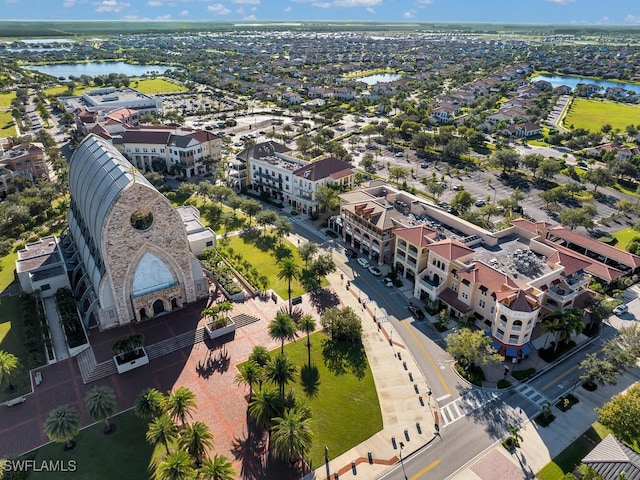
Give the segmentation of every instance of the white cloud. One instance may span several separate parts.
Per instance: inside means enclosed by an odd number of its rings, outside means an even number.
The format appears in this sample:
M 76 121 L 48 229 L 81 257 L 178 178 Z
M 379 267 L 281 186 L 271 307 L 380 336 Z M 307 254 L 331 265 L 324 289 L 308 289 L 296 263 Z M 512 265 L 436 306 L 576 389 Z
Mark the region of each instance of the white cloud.
M 329 8 L 332 6 L 331 3 L 327 2 L 316 2 L 311 5 L 318 8 Z
M 362 7 L 373 6 L 381 4 L 383 0 L 334 0 L 333 5 L 341 7 Z
M 239 15 L 244 15 L 245 12 L 243 7 L 241 7 L 237 9 L 236 12 Z
M 251 4 L 256 5 L 261 3 L 261 0 L 232 0 L 233 3 L 240 4 Z
M 562 5 L 572 3 L 576 1 L 574 0 L 545 0 L 547 3 L 560 4 Z
M 163 5 L 163 3 L 162 1 L 154 0 L 149 0 L 146 5 L 150 7 L 159 7 Z
M 433 0 L 418 0 L 417 4 L 422 5 L 433 4 Z
M 254 15 L 249 15 L 244 17 L 243 16 L 242 20 L 247 21 L 254 21 L 258 18 Z
M 625 17 L 624 22 L 627 24 L 640 25 L 640 16 L 636 16 L 630 14 Z
M 283 11 L 285 13 L 290 13 L 292 11 L 292 7 L 290 6 L 286 7 Z
M 172 19 L 172 17 L 170 14 L 166 14 L 166 15 L 156 17 L 156 20 L 161 21 L 168 21 Z
M 219 15 L 226 15 L 228 14 L 232 11 L 220 3 L 216 4 L 207 6 L 207 11 Z
M 611 20 L 608 16 L 604 16 L 599 19 L 598 19 L 596 23 L 600 25 L 607 25 L 611 24 Z
M 179 14 L 179 16 L 184 17 L 188 16 L 189 15 L 189 11 L 187 10 L 182 10 Z
M 415 17 L 416 13 L 417 12 L 413 9 L 407 10 L 409 11 L 404 12 L 403 17 L 407 19 L 411 19 Z
M 68 8 L 74 7 L 76 3 L 76 0 L 67 0 L 63 2 L 63 7 Z
M 366 8 L 366 11 L 372 14 L 375 14 L 375 9 L 371 7 L 367 7 L 369 8 Z
M 119 2 L 115 0 L 104 0 L 101 2 L 93 3 L 96 7 L 96 13 L 118 13 L 132 5 L 128 2 Z

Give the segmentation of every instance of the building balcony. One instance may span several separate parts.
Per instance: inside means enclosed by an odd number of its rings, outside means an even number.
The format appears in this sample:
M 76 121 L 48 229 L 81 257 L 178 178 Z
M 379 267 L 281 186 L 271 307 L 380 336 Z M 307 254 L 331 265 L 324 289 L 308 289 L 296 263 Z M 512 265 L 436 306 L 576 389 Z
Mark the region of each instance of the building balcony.
M 424 287 L 428 290 L 437 294 L 444 290 L 445 285 L 444 281 L 437 282 L 433 280 L 426 276 L 419 279 L 419 284 Z
M 586 275 L 580 275 L 576 277 L 570 277 L 566 279 L 566 284 L 574 290 L 577 290 L 588 285 L 590 280 L 590 276 Z
M 554 287 L 549 288 L 546 292 L 549 297 L 562 304 L 570 301 L 578 295 L 579 291 L 574 290 L 570 290 L 560 287 L 552 286 Z

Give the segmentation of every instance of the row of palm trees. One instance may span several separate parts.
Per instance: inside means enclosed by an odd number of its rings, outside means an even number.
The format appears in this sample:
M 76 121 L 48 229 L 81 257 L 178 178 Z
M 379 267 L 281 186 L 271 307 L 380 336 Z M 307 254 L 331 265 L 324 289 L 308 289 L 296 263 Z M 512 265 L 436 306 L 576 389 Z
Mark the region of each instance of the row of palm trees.
M 63 405 L 55 408 L 50 412 L 44 423 L 44 431 L 48 438 L 52 441 L 64 444 L 66 450 L 72 449 L 74 445 L 73 438 L 79 433 L 81 426 L 81 421 L 79 411 L 70 405 Z M 111 418 L 116 411 L 117 405 L 115 392 L 109 386 L 103 385 L 92 388 L 87 394 L 84 401 L 87 412 L 94 421 L 100 421 L 104 422 L 104 433 L 110 433 L 113 427 L 111 423 Z
M 584 330 L 585 326 L 583 319 L 584 314 L 583 310 L 576 308 L 570 308 L 563 311 L 557 310 L 545 318 L 541 326 L 542 330 L 546 333 L 551 333 L 555 335 L 554 342 L 555 340 L 554 353 L 562 342 L 564 344 L 570 342 L 572 334 L 580 335 Z
M 161 461 L 156 464 L 156 477 L 160 480 L 191 480 L 195 479 L 210 480 L 231 480 L 236 473 L 230 461 L 223 455 L 215 454 L 213 458 L 204 458 L 207 450 L 212 448 L 213 436 L 207 424 L 201 421 L 196 421 L 190 424 L 186 421 L 192 414 L 196 407 L 195 394 L 186 387 L 180 387 L 166 396 L 154 388 L 149 388 L 140 393 L 136 400 L 134 411 L 137 416 L 151 420 L 145 437 L 151 445 L 162 444 L 165 449 L 165 454 Z M 169 449 L 171 445 L 177 445 L 174 450 Z M 177 420 L 181 425 L 175 425 Z

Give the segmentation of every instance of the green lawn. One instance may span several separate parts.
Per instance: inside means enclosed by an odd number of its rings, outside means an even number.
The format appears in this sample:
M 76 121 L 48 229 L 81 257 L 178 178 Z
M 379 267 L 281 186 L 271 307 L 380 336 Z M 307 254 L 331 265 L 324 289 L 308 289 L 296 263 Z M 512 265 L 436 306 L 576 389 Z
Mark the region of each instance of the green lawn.
M 17 252 L 12 251 L 7 255 L 0 259 L 0 264 L 1 268 L 0 273 L 0 292 L 4 290 L 14 281 L 15 275 L 15 262 L 17 259 Z
M 540 480 L 563 480 L 565 473 L 571 472 L 574 468 L 580 464 L 582 458 L 594 448 L 597 443 L 607 436 L 611 432 L 603 426 L 596 422 L 586 431 L 535 475 Z
M 344 344 L 334 344 L 322 331 L 311 335 L 311 369 L 307 368 L 308 358 L 305 335 L 293 342 L 285 346 L 285 352 L 298 367 L 298 379 L 292 387 L 297 398 L 303 398 L 312 411 L 313 446 L 309 456 L 312 468 L 316 468 L 324 463 L 324 445 L 328 446 L 330 458 L 335 458 L 376 433 L 383 428 L 381 412 L 372 374 L 362 345 Z M 280 349 L 275 349 L 270 355 L 276 355 Z
M 188 89 L 182 86 L 162 78 L 132 78 L 130 82 L 130 87 L 140 91 L 140 92 L 151 95 L 179 92 L 188 92 Z
M 64 96 L 68 95 L 68 87 L 65 85 L 59 85 L 61 86 L 51 87 L 46 89 L 42 92 L 47 96 Z M 80 95 L 85 92 L 91 90 L 98 88 L 98 87 L 92 85 L 88 86 L 82 85 L 76 85 L 73 92 L 73 95 Z
M 45 479 L 50 480 L 63 480 L 72 478 L 79 480 L 105 480 L 119 478 L 144 479 L 151 478 L 148 468 L 153 459 L 165 452 L 163 447 L 154 448 L 146 442 L 145 437 L 148 421 L 137 417 L 130 410 L 115 417 L 116 430 L 113 434 L 107 435 L 102 434 L 103 424 L 94 425 L 83 430 L 76 438 L 76 446 L 72 451 L 64 452 L 62 444 L 50 443 L 33 452 L 35 464 L 39 465 L 44 461 L 55 461 L 67 462 L 74 459 L 77 468 L 76 472 L 32 472 L 27 478 L 31 480 Z
M 16 98 L 16 96 L 15 92 L 9 92 L 7 93 L 0 93 L 0 108 L 11 108 L 11 104 L 12 100 Z
M 15 126 L 15 121 L 10 111 L 8 110 L 0 110 L 0 136 L 3 137 L 11 136 L 15 136 L 17 133 Z
M 602 126 L 609 123 L 614 129 L 619 128 L 623 133 L 627 125 L 638 123 L 638 118 L 640 118 L 640 106 L 617 103 L 608 101 L 590 100 L 579 98 L 575 98 L 563 122 L 565 127 L 584 128 L 593 132 L 600 132 Z
M 4 393 L 5 383 L 0 391 L 0 402 L 13 398 L 19 395 L 29 392 L 31 388 L 27 360 L 27 351 L 24 344 L 24 325 L 21 319 L 21 313 L 22 309 L 20 299 L 17 297 L 4 296 L 0 298 L 0 350 L 8 352 L 17 356 L 22 366 L 17 375 L 12 379 L 12 383 L 17 389 L 9 394 Z
M 631 240 L 637 237 L 640 237 L 640 232 L 636 231 L 631 227 L 627 227 L 612 233 L 612 236 L 616 238 L 617 242 L 614 247 L 625 251 Z
M 253 237 L 247 236 L 248 243 L 240 236 L 231 236 L 227 237 L 228 245 L 227 249 L 232 248 L 234 253 L 242 255 L 243 259 L 250 259 L 252 266 L 256 268 L 261 274 L 269 277 L 269 284 L 268 288 L 272 289 L 282 298 L 287 299 L 287 282 L 277 278 L 278 268 L 276 258 L 271 248 L 274 242 L 273 236 L 261 231 L 259 236 Z M 285 240 L 282 244 L 284 248 L 289 250 L 290 254 L 299 265 L 302 265 L 302 261 L 297 250 L 292 244 Z M 292 293 L 291 294 L 292 298 L 306 293 L 300 281 L 294 280 L 291 284 Z M 327 284 L 326 279 L 323 279 L 322 287 Z

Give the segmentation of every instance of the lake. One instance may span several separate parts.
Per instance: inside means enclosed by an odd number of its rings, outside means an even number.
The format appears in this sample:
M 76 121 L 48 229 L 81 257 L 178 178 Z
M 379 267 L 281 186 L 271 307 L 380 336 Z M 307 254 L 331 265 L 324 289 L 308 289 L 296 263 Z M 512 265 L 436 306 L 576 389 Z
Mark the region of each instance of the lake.
M 123 62 L 88 62 L 90 63 L 70 64 L 58 64 L 31 66 L 25 66 L 23 68 L 48 74 L 57 77 L 62 77 L 67 78 L 70 76 L 80 77 L 82 75 L 88 75 L 92 77 L 113 73 L 124 74 L 130 77 L 137 76 L 141 76 L 153 71 L 162 73 L 172 67 L 157 65 L 136 65 Z
M 578 83 L 587 84 L 594 84 L 604 88 L 605 89 L 609 87 L 623 88 L 629 90 L 640 93 L 640 85 L 622 82 L 613 82 L 605 80 L 599 80 L 586 77 L 577 76 L 555 75 L 551 76 L 547 75 L 540 75 L 532 78 L 530 81 L 544 80 L 550 82 L 554 88 L 561 85 L 565 85 L 575 89 Z
M 369 85 L 374 85 L 378 83 L 390 82 L 395 81 L 403 77 L 399 74 L 390 74 L 384 73 L 386 74 L 377 74 L 360 77 L 356 78 L 356 80 L 361 81 Z

